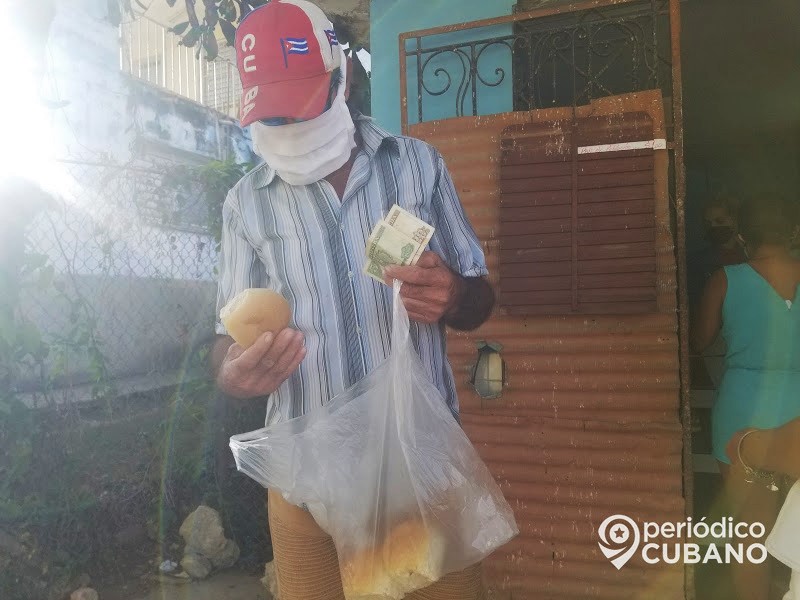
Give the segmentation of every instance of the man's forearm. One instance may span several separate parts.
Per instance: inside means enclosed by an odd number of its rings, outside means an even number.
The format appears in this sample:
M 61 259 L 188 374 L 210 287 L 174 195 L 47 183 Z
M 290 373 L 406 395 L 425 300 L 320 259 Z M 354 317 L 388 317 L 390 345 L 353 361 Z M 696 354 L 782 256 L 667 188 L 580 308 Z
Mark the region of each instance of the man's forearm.
M 494 292 L 488 281 L 483 277 L 460 277 L 460 287 L 457 304 L 444 318 L 445 324 L 457 330 L 469 331 L 478 327 L 488 319 L 494 306 L 495 300 Z

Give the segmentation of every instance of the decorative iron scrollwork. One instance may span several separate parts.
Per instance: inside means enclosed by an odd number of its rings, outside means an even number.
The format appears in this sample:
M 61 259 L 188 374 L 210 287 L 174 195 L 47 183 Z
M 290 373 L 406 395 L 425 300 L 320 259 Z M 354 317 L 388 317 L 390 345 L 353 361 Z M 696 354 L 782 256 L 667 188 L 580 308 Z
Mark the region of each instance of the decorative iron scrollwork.
M 416 67 L 417 120 L 425 120 L 425 99 L 445 96 L 455 88 L 454 116 L 478 115 L 480 91 L 500 86 L 509 79 L 508 64 L 512 65 L 513 96 L 514 110 L 521 110 L 585 104 L 598 97 L 661 87 L 669 96 L 671 85 L 668 31 L 668 0 L 644 0 L 643 1 L 521 22 L 509 34 L 423 48 L 423 37 L 411 38 L 414 48 L 406 48 L 406 60 Z

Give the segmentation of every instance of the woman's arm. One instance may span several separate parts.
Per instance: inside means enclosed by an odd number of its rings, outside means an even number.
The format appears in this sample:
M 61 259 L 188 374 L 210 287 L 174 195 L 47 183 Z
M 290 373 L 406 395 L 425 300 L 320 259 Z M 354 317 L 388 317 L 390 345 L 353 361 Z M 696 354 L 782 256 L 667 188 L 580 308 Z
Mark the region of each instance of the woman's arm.
M 727 280 L 724 269 L 720 269 L 710 277 L 705 287 L 697 312 L 693 317 L 690 335 L 690 345 L 695 352 L 700 353 L 713 343 L 722 325 L 722 308 L 727 289 Z
M 750 467 L 766 471 L 782 473 L 796 479 L 800 479 L 800 417 L 776 429 L 764 430 L 742 430 L 733 436 L 726 449 L 729 457 L 734 465 L 740 466 L 739 449 L 741 454 L 741 461 Z

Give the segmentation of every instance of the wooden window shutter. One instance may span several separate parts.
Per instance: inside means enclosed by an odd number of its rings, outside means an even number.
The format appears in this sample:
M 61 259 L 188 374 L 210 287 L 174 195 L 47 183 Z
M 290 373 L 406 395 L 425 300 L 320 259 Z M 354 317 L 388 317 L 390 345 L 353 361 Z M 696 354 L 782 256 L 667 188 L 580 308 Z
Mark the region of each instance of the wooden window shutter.
M 640 147 L 653 141 L 652 119 L 646 113 L 632 112 L 612 116 L 592 117 L 568 121 L 532 123 L 505 128 L 501 138 L 500 270 L 500 303 L 510 315 L 625 314 L 655 312 L 657 286 L 655 248 L 655 184 L 653 147 Z

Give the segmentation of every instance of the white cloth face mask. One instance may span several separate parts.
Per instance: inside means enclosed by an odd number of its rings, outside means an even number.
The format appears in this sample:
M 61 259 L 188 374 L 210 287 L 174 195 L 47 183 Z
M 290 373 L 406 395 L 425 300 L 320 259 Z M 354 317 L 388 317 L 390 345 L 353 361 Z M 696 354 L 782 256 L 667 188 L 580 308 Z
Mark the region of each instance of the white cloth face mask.
M 346 76 L 346 61 L 343 55 L 342 66 L 342 79 L 331 107 L 319 116 L 311 120 L 283 125 L 269 126 L 257 121 L 250 126 L 254 152 L 263 158 L 283 180 L 292 185 L 308 185 L 324 178 L 343 166 L 349 159 L 355 145 L 355 127 L 345 100 Z

